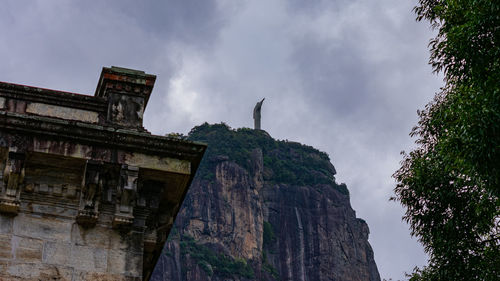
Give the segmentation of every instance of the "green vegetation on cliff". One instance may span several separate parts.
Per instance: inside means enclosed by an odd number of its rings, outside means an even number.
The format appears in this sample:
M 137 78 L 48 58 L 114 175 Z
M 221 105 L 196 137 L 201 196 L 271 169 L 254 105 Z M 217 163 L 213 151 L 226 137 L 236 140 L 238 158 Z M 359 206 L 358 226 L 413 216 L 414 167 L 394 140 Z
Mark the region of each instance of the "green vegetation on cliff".
M 248 278 L 254 278 L 254 272 L 251 266 L 243 259 L 234 259 L 225 255 L 217 253 L 208 247 L 197 243 L 193 238 L 187 235 L 183 235 L 180 243 L 181 253 L 184 256 L 188 255 L 196 260 L 197 264 L 211 277 L 214 273 L 220 276 L 227 277 L 238 276 Z
M 205 123 L 192 129 L 188 135 L 189 140 L 204 142 L 208 144 L 208 148 L 198 170 L 199 176 L 208 180 L 212 180 L 214 176 L 210 162 L 219 157 L 225 157 L 229 160 L 233 161 L 247 170 L 251 170 L 251 154 L 254 149 L 259 148 L 263 151 L 264 173 L 264 180 L 271 182 L 298 185 L 306 185 L 313 186 L 319 184 L 327 184 L 337 189 L 344 194 L 348 196 L 348 191 L 345 185 L 336 185 L 334 176 L 336 172 L 327 154 L 309 146 L 294 142 L 273 139 L 265 131 L 246 128 L 232 129 L 224 123 L 212 125 Z
M 274 232 L 273 227 L 269 222 L 265 221 L 263 223 L 263 245 L 266 246 L 270 245 L 276 238 Z

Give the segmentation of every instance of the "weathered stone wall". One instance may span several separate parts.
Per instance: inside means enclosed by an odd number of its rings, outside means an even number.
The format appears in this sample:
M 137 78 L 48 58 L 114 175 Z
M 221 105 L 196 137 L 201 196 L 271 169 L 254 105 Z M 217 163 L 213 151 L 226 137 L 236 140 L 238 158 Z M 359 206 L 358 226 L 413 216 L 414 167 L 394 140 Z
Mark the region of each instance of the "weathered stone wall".
M 89 280 L 148 280 L 159 257 L 178 211 L 207 146 L 183 140 L 151 135 L 143 126 L 142 117 L 156 77 L 139 71 L 113 67 L 104 68 L 94 97 L 0 82 L 0 280 L 66 280 L 70 281 Z
M 89 280 L 142 280 L 142 234 L 137 232 L 129 233 L 122 235 L 118 232 L 107 227 L 99 226 L 87 229 L 79 225 L 72 219 L 37 216 L 29 214 L 20 214 L 14 217 L 0 216 L 0 280 L 66 280 L 70 281 Z

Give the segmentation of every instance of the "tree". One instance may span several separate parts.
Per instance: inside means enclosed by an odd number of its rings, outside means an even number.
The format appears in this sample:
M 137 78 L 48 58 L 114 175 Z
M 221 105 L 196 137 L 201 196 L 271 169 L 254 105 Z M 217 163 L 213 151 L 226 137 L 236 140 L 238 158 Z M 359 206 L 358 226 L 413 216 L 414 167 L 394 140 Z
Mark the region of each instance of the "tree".
M 406 209 L 404 220 L 410 224 L 412 235 L 417 237 L 430 257 L 428 266 L 413 271 L 412 280 L 499 280 L 500 276 L 500 66 L 500 0 L 419 0 L 419 4 L 414 8 L 418 21 L 427 20 L 438 33 L 430 42 L 430 62 L 435 72 L 443 72 L 445 79 L 445 85 L 432 101 L 419 114 L 420 120 L 410 133 L 411 137 L 417 137 L 417 148 L 408 154 L 403 152 L 403 158 L 400 169 L 393 175 L 397 182 L 394 200 L 399 201 Z

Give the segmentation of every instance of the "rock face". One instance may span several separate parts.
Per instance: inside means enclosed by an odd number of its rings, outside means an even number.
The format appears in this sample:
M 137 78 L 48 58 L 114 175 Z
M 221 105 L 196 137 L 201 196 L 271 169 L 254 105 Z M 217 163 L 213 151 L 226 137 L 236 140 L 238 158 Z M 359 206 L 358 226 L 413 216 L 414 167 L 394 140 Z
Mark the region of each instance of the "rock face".
M 166 246 L 151 280 L 299 280 L 310 281 L 333 280 L 380 280 L 372 250 L 368 242 L 369 229 L 364 220 L 357 218 L 349 203 L 349 195 L 346 187 L 335 183 L 335 170 L 326 155 L 310 147 L 291 142 L 273 140 L 265 132 L 245 129 L 231 130 L 225 125 L 203 125 L 192 129 L 189 139 L 204 141 L 209 144 L 209 148 L 182 206 Z
M 265 250 L 269 261 L 280 273 L 280 280 L 379 280 L 378 273 L 373 257 L 373 253 L 368 241 L 368 226 L 363 220 L 355 218 L 355 213 L 350 207 L 348 197 L 327 186 L 321 186 L 317 188 L 277 185 L 266 185 L 262 192 L 264 207 L 265 218 L 273 228 L 275 239 L 266 244 Z

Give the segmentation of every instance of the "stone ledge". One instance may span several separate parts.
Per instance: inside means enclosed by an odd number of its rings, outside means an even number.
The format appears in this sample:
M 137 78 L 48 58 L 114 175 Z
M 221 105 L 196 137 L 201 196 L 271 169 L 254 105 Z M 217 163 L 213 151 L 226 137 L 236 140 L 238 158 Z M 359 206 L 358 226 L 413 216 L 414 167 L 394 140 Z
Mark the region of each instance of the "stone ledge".
M 165 137 L 155 136 L 145 133 L 139 133 L 128 130 L 116 129 L 113 127 L 106 127 L 73 121 L 60 120 L 52 118 L 39 116 L 32 116 L 2 111 L 0 109 L 0 128 L 10 132 L 17 132 L 51 139 L 66 140 L 82 144 L 96 145 L 100 147 L 111 147 L 118 148 L 128 151 L 142 152 L 147 154 L 151 154 L 164 157 L 173 157 L 179 159 L 183 159 L 199 163 L 206 148 L 205 144 L 183 140 Z
M 71 108 L 75 108 L 99 112 L 105 114 L 107 107 L 105 99 L 98 97 L 67 92 L 22 85 L 10 83 L 0 82 L 0 96 L 7 98 L 32 102 L 40 102 L 62 106 Z

